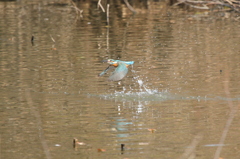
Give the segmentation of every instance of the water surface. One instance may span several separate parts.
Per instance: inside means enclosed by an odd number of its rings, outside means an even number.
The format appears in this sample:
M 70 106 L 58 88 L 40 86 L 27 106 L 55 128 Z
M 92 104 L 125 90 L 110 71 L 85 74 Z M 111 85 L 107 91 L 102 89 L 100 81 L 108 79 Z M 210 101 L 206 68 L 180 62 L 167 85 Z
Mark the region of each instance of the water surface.
M 96 7 L 96 3 L 84 2 L 79 3 L 79 8 L 84 10 L 81 16 L 77 16 L 75 11 L 71 4 L 58 5 L 45 1 L 11 1 L 0 2 L 2 18 L 0 20 L 0 40 L 1 108 L 1 134 L 0 158 L 40 158 L 141 158 L 196 158 L 200 159 L 213 158 L 239 158 L 239 114 L 238 109 L 240 97 L 239 95 L 240 41 L 239 21 L 235 18 L 230 18 L 214 16 L 209 12 L 186 12 L 178 8 L 170 8 L 161 2 L 150 2 L 145 9 L 146 4 L 136 3 L 135 7 L 138 13 L 134 15 L 122 4 L 110 4 L 110 26 L 106 26 L 106 14 Z M 109 74 L 99 78 L 97 75 L 108 66 L 100 61 L 108 58 L 135 61 L 134 66 L 129 68 L 128 76 L 119 82 L 111 82 L 107 80 Z M 78 145 L 74 149 L 72 143 L 74 137 L 87 145 Z M 121 144 L 126 144 L 122 151 Z M 33 35 L 34 41 L 30 43 Z

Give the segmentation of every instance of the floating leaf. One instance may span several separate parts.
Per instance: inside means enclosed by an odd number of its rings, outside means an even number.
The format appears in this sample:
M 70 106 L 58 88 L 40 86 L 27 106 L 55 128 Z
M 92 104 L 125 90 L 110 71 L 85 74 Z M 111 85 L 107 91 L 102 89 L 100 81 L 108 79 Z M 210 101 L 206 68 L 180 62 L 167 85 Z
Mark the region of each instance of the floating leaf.
M 153 133 L 157 130 L 155 129 L 149 129 L 147 130 Z
M 107 150 L 103 149 L 98 149 L 98 152 L 105 152 Z

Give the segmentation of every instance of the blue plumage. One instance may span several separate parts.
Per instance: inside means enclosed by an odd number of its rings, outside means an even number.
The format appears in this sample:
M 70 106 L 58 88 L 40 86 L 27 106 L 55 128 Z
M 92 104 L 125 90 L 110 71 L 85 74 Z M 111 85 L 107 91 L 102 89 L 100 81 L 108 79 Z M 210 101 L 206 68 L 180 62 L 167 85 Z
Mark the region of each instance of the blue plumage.
M 134 63 L 134 61 L 122 61 L 118 60 L 108 59 L 109 60 L 104 60 L 105 63 L 106 61 L 109 65 L 103 72 L 99 74 L 99 76 L 103 76 L 107 71 L 113 67 L 117 68 L 111 73 L 111 74 L 109 78 L 109 80 L 113 81 L 117 81 L 121 80 L 127 75 L 128 71 L 128 67 L 129 65 L 133 65 Z

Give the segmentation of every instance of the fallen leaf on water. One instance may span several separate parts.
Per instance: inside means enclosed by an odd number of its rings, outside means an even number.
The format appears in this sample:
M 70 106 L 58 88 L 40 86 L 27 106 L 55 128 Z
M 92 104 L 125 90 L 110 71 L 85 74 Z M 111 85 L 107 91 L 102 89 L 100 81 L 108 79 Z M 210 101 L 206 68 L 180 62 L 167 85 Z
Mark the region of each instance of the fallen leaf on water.
M 107 150 L 103 149 L 98 149 L 98 152 L 105 152 Z
M 153 133 L 157 130 L 155 129 L 149 129 L 147 130 Z
M 182 121 L 182 119 L 176 119 L 176 121 Z
M 14 41 L 14 37 L 10 38 L 7 40 Z

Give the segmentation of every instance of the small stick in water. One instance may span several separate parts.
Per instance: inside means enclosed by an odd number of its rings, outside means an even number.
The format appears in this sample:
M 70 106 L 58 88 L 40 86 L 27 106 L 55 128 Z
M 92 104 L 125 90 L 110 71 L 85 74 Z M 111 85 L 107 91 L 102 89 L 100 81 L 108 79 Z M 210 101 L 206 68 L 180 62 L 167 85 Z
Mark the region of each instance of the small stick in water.
M 121 144 L 121 151 L 124 151 L 124 148 L 125 144 Z
M 53 37 L 52 37 L 50 33 L 50 36 L 53 42 L 55 43 L 55 41 Z
M 34 35 L 32 35 L 31 40 L 32 44 L 34 40 Z
M 32 35 L 31 40 L 32 46 L 34 46 L 34 35 Z

